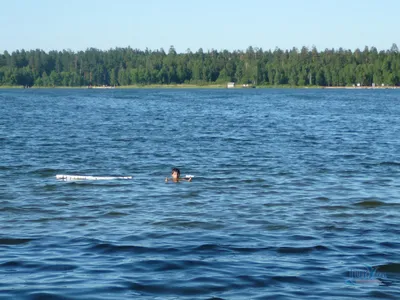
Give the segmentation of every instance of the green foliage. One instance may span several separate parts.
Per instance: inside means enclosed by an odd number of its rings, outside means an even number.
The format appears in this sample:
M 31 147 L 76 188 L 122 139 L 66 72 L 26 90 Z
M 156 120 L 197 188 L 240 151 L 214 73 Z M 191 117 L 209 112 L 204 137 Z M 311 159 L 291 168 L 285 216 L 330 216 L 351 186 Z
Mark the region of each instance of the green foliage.
M 45 52 L 41 50 L 18 50 L 10 54 L 6 51 L 0 55 L 0 85 L 15 85 L 47 87 L 65 86 L 110 85 L 116 86 L 156 84 L 177 84 L 188 83 L 202 85 L 212 83 L 224 84 L 231 81 L 241 84 L 252 83 L 260 85 L 278 86 L 282 85 L 299 86 L 346 86 L 355 84 L 368 85 L 374 84 L 400 85 L 400 54 L 396 44 L 393 44 L 390 50 L 378 52 L 375 47 L 352 51 L 339 48 L 338 50 L 327 49 L 319 53 L 316 48 L 309 49 L 304 47 L 284 51 L 278 48 L 273 51 L 250 47 L 245 51 L 220 51 L 212 50 L 205 52 L 201 48 L 194 53 L 189 49 L 184 53 L 177 53 L 172 45 L 166 53 L 163 49 L 152 51 L 148 49 L 144 51 L 130 48 L 117 48 L 106 51 L 90 48 L 85 51 L 73 52 L 69 50 Z

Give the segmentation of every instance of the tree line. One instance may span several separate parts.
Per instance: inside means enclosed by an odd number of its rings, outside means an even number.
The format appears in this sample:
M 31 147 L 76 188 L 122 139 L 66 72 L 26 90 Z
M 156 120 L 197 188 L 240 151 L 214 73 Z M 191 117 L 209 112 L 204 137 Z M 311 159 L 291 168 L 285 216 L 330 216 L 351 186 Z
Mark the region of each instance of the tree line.
M 259 48 L 250 47 L 245 51 L 211 50 L 204 52 L 201 48 L 195 53 L 189 49 L 184 53 L 177 53 L 172 45 L 167 54 L 163 49 L 155 50 L 142 50 L 129 48 L 117 48 L 104 51 L 93 48 L 76 52 L 69 50 L 46 52 L 40 49 L 27 51 L 19 50 L 10 53 L 6 51 L 0 55 L 0 85 L 14 86 L 18 85 L 44 87 L 66 86 L 73 87 L 96 85 L 122 86 L 131 85 L 166 84 L 224 84 L 234 82 L 242 84 L 249 83 L 257 85 L 326 86 L 347 86 L 357 84 L 368 86 L 375 84 L 400 85 L 400 55 L 396 44 L 393 44 L 390 50 L 379 51 L 374 47 L 352 51 L 341 48 L 319 51 L 314 47 L 310 49 L 306 47 L 284 50 L 278 49 L 265 51 Z

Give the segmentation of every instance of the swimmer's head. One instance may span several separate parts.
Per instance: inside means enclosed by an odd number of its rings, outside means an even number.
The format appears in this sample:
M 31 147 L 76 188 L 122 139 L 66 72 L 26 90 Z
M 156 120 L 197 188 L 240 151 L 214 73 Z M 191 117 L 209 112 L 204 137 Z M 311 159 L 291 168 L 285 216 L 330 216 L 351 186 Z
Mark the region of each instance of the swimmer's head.
M 180 175 L 180 170 L 178 168 L 174 168 L 173 167 L 172 172 L 171 174 L 173 179 L 179 179 Z

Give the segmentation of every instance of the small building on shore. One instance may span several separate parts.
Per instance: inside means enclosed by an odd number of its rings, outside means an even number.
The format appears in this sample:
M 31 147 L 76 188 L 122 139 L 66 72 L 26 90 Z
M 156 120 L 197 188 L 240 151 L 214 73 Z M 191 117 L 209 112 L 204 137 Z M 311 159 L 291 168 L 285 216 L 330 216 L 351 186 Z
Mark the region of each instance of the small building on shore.
M 227 88 L 234 88 L 235 87 L 235 83 L 233 82 L 228 82 L 227 84 Z

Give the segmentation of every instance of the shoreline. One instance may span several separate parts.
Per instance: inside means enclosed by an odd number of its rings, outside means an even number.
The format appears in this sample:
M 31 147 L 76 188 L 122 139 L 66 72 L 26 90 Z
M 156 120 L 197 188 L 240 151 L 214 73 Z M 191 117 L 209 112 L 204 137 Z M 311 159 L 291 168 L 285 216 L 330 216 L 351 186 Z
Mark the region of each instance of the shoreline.
M 353 90 L 362 89 L 382 89 L 380 90 L 389 89 L 400 89 L 400 87 L 398 86 L 379 86 L 375 87 L 369 86 L 359 86 L 361 87 L 346 86 L 342 87 L 338 86 L 339 87 L 320 87 L 323 89 L 355 89 Z
M 96 86 L 90 88 L 87 86 L 73 86 L 75 87 L 67 86 L 43 87 L 33 86 L 26 89 L 77 89 L 100 90 L 128 89 L 228 89 L 226 85 L 222 84 L 207 84 L 203 85 L 189 84 L 151 84 L 149 85 L 133 85 L 110 87 Z M 374 86 L 376 87 L 368 86 L 301 86 L 279 85 L 271 85 L 249 86 L 245 87 L 241 85 L 238 85 L 233 88 L 229 88 L 230 90 L 241 89 L 251 89 L 255 88 L 260 89 L 338 89 L 361 90 L 373 90 L 396 89 L 400 89 L 400 86 Z M 1 86 L 0 84 L 0 89 L 25 89 L 25 87 L 23 86 Z

